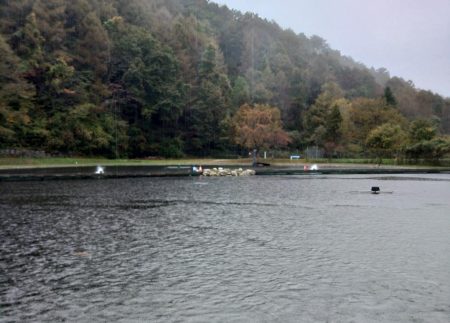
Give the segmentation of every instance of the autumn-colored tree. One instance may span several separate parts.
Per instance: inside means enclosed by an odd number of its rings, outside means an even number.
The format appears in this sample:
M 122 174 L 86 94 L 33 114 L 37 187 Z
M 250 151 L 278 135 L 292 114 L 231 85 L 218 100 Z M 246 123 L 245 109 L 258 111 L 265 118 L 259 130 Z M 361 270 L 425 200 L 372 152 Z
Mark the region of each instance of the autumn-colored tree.
M 363 146 L 370 132 L 375 128 L 386 123 L 390 123 L 399 125 L 403 128 L 407 127 L 407 121 L 398 110 L 387 105 L 383 99 L 375 99 L 359 98 L 352 101 L 351 107 L 349 111 L 349 119 L 350 123 L 347 129 L 348 133 L 346 135 L 349 142 Z
M 104 25 L 100 18 L 94 10 L 95 1 L 77 0 L 69 1 L 65 0 L 66 4 L 65 9 L 66 20 L 64 26 L 65 26 L 66 40 L 67 48 L 71 55 L 77 68 L 81 70 L 88 70 L 98 79 L 104 78 L 107 71 L 107 66 L 110 60 L 110 40 Z
M 13 48 L 20 57 L 24 58 L 28 69 L 30 70 L 38 67 L 42 63 L 43 57 L 43 45 L 45 40 L 42 36 L 37 24 L 35 12 L 31 12 L 26 18 L 25 25 L 12 35 L 11 43 Z
M 436 127 L 431 120 L 423 119 L 417 119 L 412 122 L 409 129 L 410 141 L 413 143 L 417 143 L 421 141 L 424 141 L 433 139 L 436 135 L 437 130 Z
M 325 148 L 326 154 L 330 157 L 336 149 L 340 142 L 342 133 L 341 129 L 343 120 L 340 111 L 339 106 L 342 102 L 343 93 L 339 86 L 333 82 L 328 82 L 322 87 L 322 91 L 314 103 L 303 115 L 303 122 L 304 134 L 308 143 L 317 145 Z
M 73 108 L 67 113 L 56 113 L 50 121 L 53 136 L 49 143 L 50 148 L 63 152 L 68 152 L 79 151 L 86 155 L 96 155 L 98 154 L 111 157 L 115 155 L 115 146 L 123 152 L 127 147 L 128 141 L 125 135 L 127 126 L 123 121 L 117 122 L 113 114 L 109 113 L 104 107 L 100 107 L 90 104 L 82 104 Z
M 437 137 L 430 140 L 423 140 L 415 144 L 406 147 L 405 152 L 406 157 L 416 159 L 422 158 L 438 163 L 439 159 L 450 153 L 450 137 Z
M 337 104 L 334 104 L 327 116 L 325 126 L 326 130 L 325 135 L 325 142 L 324 146 L 326 154 L 330 157 L 335 153 L 340 143 L 342 136 L 342 123 L 343 119 Z
M 233 118 L 234 141 L 237 144 L 248 149 L 254 149 L 258 150 L 262 149 L 277 148 L 285 147 L 291 140 L 289 136 L 282 128 L 279 108 L 258 104 L 251 106 L 244 103 L 239 109 Z
M 66 31 L 64 27 L 65 23 L 65 16 L 66 4 L 64 0 L 36 0 L 33 5 L 32 9 L 35 16 L 37 28 L 45 41 L 43 44 L 43 48 L 46 52 L 50 52 L 64 48 L 64 41 L 66 37 Z
M 390 157 L 396 155 L 401 148 L 405 143 L 407 138 L 406 133 L 402 130 L 400 126 L 395 124 L 389 123 L 385 123 L 373 129 L 369 134 L 366 140 L 366 144 L 369 150 L 378 158 L 380 165 L 383 157 Z
M 15 55 L 3 37 L 0 35 L 0 129 L 0 147 L 5 146 L 5 147 L 18 146 L 26 144 L 26 135 L 32 132 L 31 126 L 32 122 L 30 115 L 30 109 L 32 105 L 32 98 L 34 94 L 32 86 L 24 80 L 18 72 L 18 68 L 20 61 Z
M 450 142 L 449 138 L 437 136 L 437 129 L 438 121 L 434 121 L 429 119 L 417 119 L 410 123 L 409 132 L 409 144 L 405 149 L 405 154 L 407 158 L 417 159 L 422 158 L 436 162 L 450 151 Z

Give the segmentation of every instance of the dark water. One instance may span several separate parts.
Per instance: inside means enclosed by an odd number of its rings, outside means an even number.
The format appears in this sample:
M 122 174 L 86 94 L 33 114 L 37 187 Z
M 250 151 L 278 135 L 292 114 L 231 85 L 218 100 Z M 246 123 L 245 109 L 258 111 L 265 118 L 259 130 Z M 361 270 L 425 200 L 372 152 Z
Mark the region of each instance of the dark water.
M 450 322 L 450 175 L 402 176 L 322 176 L 227 178 L 186 178 L 65 181 L 21 183 L 0 183 L 0 322 L 7 322 L 130 322 L 325 322 Z M 380 186 L 383 194 L 373 195 L 366 192 L 374 185 Z

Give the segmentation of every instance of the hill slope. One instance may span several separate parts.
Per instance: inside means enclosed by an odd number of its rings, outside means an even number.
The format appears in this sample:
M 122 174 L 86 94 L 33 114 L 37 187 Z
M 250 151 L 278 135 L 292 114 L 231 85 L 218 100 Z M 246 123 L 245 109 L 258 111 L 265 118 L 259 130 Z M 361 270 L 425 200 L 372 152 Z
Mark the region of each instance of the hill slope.
M 266 21 L 253 14 L 243 14 L 204 0 L 89 0 L 4 0 L 0 4 L 0 147 L 23 147 L 78 154 L 113 156 L 117 153 L 134 157 L 157 155 L 176 157 L 183 154 L 204 155 L 220 154 L 238 149 L 232 139 L 232 118 L 241 105 L 259 103 L 279 107 L 285 130 L 291 131 L 293 148 L 314 144 L 351 153 L 363 150 L 369 132 L 381 124 L 365 122 L 371 126 L 362 133 L 352 117 L 356 111 L 367 117 L 366 107 L 389 109 L 405 130 L 409 127 L 409 121 L 419 117 L 428 119 L 441 132 L 450 133 L 450 102 L 431 92 L 415 89 L 412 83 L 390 76 L 386 70 L 369 69 L 332 49 L 319 36 L 310 37 L 281 29 L 276 23 Z M 331 121 L 333 105 L 339 110 L 340 117 Z M 337 128 L 332 133 L 333 121 Z

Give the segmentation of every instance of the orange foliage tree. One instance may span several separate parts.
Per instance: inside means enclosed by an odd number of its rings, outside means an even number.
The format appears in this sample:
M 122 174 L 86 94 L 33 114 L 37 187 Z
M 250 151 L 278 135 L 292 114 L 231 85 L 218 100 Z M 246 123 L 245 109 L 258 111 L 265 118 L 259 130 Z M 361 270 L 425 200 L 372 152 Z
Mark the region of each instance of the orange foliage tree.
M 291 140 L 288 134 L 283 130 L 280 115 L 280 111 L 278 108 L 259 104 L 252 106 L 248 104 L 244 104 L 239 109 L 234 116 L 232 122 L 232 127 L 234 134 L 234 140 L 236 144 L 246 148 L 259 150 L 273 148 L 280 148 L 286 146 Z

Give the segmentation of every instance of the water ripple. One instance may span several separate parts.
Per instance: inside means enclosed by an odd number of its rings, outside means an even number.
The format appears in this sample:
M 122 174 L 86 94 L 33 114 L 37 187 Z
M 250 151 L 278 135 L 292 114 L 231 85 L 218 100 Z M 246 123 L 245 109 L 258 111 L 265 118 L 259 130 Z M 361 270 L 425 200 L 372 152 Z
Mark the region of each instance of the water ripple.
M 353 193 L 366 190 L 379 178 L 319 177 L 299 178 L 292 176 L 287 179 L 283 177 L 260 177 L 244 179 L 205 179 L 200 186 L 197 179 L 139 179 L 34 183 L 1 183 L 0 191 L 0 322 L 71 321 L 75 322 L 134 321 L 169 322 L 241 322 L 256 321 L 277 322 L 318 321 L 447 322 L 450 315 L 450 258 L 445 256 L 450 254 L 448 184 L 446 180 L 415 181 L 382 178 L 383 190 L 395 193 L 378 195 Z

